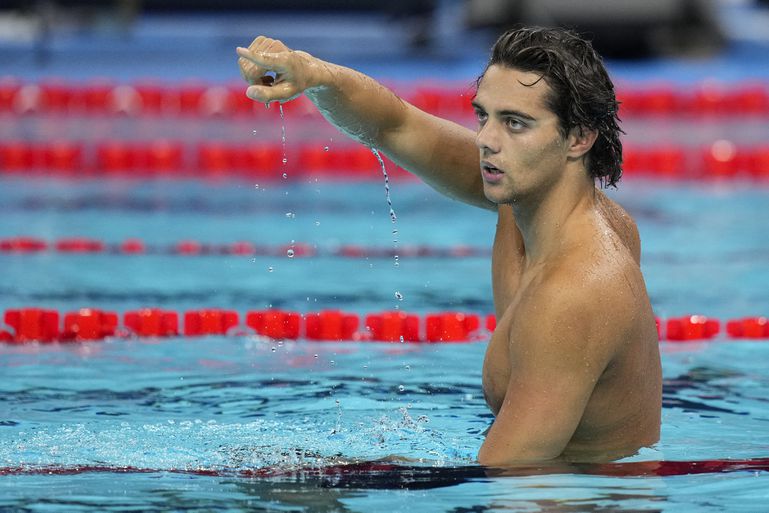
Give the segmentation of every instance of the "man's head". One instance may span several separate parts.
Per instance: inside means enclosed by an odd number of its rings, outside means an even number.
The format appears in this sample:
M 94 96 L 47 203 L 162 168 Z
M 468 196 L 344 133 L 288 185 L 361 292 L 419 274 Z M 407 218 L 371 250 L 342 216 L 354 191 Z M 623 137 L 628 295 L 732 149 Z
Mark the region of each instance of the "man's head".
M 534 73 L 548 84 L 550 91 L 546 98 L 546 106 L 559 118 L 561 135 L 565 137 L 571 130 L 583 130 L 594 131 L 598 137 L 587 155 L 586 166 L 591 176 L 598 179 L 604 186 L 615 186 L 622 173 L 622 147 L 619 137 L 622 132 L 618 125 L 618 103 L 615 97 L 614 88 L 600 56 L 594 51 L 590 43 L 573 32 L 562 29 L 536 28 L 521 28 L 505 32 L 495 43 L 487 68 L 495 65 Z

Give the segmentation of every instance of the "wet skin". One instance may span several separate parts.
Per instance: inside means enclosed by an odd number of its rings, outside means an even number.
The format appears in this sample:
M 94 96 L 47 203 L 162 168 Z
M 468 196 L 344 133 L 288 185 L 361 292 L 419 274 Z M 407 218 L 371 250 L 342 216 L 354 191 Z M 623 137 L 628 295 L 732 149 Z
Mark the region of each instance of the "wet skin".
M 661 398 L 661 372 L 655 322 L 639 266 L 640 246 L 637 230 L 630 216 L 590 183 L 584 184 L 578 137 L 559 135 L 557 117 L 545 107 L 544 96 L 549 92 L 547 84 L 534 74 L 492 65 L 483 78 L 475 102 L 480 124 L 475 144 L 479 147 L 485 196 L 499 205 L 492 261 L 493 291 L 498 324 L 487 349 L 483 370 L 483 389 L 488 404 L 496 418 L 478 457 L 483 464 L 499 465 L 516 461 L 559 458 L 580 461 L 603 460 L 629 455 L 659 439 Z

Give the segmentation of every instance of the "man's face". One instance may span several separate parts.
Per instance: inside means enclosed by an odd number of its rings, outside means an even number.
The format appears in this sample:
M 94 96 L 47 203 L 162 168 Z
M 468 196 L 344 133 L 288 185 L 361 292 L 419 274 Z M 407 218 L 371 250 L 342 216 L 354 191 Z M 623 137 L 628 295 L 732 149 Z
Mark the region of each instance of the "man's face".
M 550 91 L 548 84 L 538 74 L 492 64 L 486 71 L 479 85 L 476 97 L 473 102 L 479 122 L 476 143 L 480 151 L 480 159 L 485 195 L 489 200 L 498 204 L 515 202 L 530 195 L 543 192 L 561 177 L 567 160 L 568 138 L 563 138 L 559 131 L 559 121 L 556 115 L 545 106 L 545 99 Z

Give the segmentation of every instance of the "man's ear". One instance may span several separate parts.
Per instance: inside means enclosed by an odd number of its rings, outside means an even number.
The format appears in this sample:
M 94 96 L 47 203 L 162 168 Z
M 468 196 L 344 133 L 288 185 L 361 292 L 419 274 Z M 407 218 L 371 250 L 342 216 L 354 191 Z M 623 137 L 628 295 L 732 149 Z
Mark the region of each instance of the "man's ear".
M 568 156 L 572 158 L 580 158 L 589 152 L 597 138 L 597 131 L 593 130 L 589 130 L 583 127 L 575 127 L 570 131 L 569 138 L 569 143 Z

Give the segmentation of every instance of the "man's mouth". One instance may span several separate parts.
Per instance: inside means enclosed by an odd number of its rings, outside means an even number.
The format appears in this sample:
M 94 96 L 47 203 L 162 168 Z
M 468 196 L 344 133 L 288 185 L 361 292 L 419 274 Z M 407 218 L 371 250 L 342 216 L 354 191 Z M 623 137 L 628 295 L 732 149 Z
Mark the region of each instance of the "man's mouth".
M 485 180 L 495 182 L 501 179 L 503 174 L 503 171 L 488 162 L 482 161 L 481 166 L 482 174 Z

